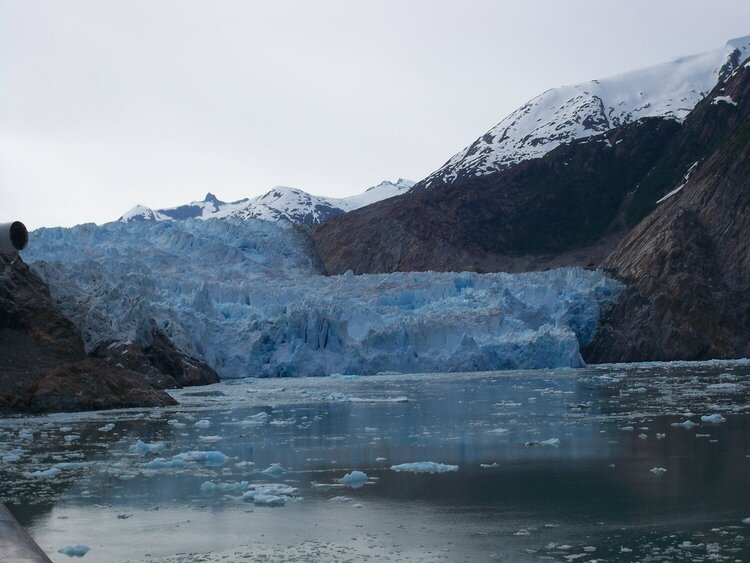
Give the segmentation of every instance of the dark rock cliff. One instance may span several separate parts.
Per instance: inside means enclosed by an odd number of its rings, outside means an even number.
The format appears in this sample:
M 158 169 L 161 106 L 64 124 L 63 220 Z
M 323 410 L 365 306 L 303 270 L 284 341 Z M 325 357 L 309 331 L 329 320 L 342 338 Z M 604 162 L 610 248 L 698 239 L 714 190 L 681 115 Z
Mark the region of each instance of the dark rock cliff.
M 746 63 L 696 107 L 665 155 L 664 162 L 654 169 L 653 175 L 668 177 L 671 168 L 682 169 L 689 160 L 697 162 L 682 189 L 659 204 L 623 241 L 603 265 L 628 284 L 628 289 L 608 316 L 591 346 L 584 351 L 584 357 L 591 362 L 619 361 L 730 358 L 750 355 L 750 67 Z
M 608 255 L 627 232 L 626 218 L 634 192 L 678 132 L 680 126 L 674 121 L 652 118 L 613 130 L 605 134 L 559 147 L 540 159 L 527 161 L 493 174 L 425 187 L 419 183 L 409 193 L 333 218 L 313 231 L 314 241 L 328 273 L 335 274 L 351 269 L 356 273 L 373 273 L 422 270 L 453 271 L 527 271 L 567 265 L 596 266 Z
M 144 406 L 163 406 L 177 403 L 168 394 L 151 386 L 141 374 L 119 367 L 113 367 L 100 360 L 86 356 L 80 331 L 53 303 L 46 285 L 22 260 L 0 253 L 0 412 L 44 412 L 90 410 Z

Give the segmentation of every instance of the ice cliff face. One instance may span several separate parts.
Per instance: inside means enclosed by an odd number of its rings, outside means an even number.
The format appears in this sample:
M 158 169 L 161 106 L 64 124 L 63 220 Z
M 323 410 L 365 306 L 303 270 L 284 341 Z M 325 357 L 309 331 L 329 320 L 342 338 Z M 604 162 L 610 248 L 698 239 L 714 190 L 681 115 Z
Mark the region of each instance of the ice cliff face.
M 750 36 L 732 40 L 717 49 L 698 55 L 685 57 L 663 64 L 585 83 L 548 90 L 512 113 L 469 146 L 454 156 L 442 167 L 419 183 L 428 187 L 439 182 L 452 182 L 459 178 L 485 175 L 519 162 L 543 156 L 559 145 L 599 134 L 646 117 L 660 117 L 682 120 L 719 81 L 727 78 L 740 63 L 750 55 Z
M 263 195 L 231 202 L 223 202 L 209 192 L 203 200 L 184 205 L 156 210 L 140 205 L 134 207 L 119 218 L 120 222 L 135 222 L 198 219 L 226 218 L 280 220 L 303 224 L 319 224 L 329 218 L 406 192 L 413 186 L 414 182 L 400 178 L 394 182 L 384 181 L 360 194 L 344 198 L 335 198 L 315 196 L 297 188 L 278 186 Z
M 420 372 L 580 366 L 579 347 L 591 341 L 603 309 L 621 292 L 621 286 L 600 273 L 571 268 L 529 274 L 417 273 L 322 277 L 304 235 L 289 223 L 249 220 L 120 223 L 37 230 L 26 257 L 48 282 L 59 306 L 81 326 L 87 350 L 105 341 L 136 339 L 152 318 L 182 352 L 203 359 L 224 377 L 321 375 L 335 373 L 372 374 L 384 371 Z

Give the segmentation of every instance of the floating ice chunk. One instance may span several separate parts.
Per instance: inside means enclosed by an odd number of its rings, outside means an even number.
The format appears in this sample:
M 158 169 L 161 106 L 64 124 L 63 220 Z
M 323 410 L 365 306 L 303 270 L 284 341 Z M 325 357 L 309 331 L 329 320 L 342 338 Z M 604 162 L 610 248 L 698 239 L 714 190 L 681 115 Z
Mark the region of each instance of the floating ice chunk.
M 711 415 L 701 416 L 701 421 L 707 423 L 716 424 L 724 423 L 727 419 L 720 414 L 716 413 Z
M 27 441 L 30 441 L 34 439 L 34 430 L 32 429 L 23 429 L 19 432 L 18 437 L 19 439 Z
M 164 458 L 157 458 L 153 460 L 142 464 L 141 465 L 142 468 L 151 470 L 168 469 L 176 469 L 184 467 L 184 461 L 180 459 L 174 459 L 168 460 Z
M 550 439 L 539 441 L 534 440 L 525 442 L 523 446 L 530 447 L 546 446 L 549 447 L 559 447 L 560 440 L 556 438 L 550 438 Z
M 238 462 L 234 464 L 238 469 L 245 470 L 250 470 L 254 468 L 255 467 L 255 463 L 250 461 L 241 461 L 243 462 Z
M 203 419 L 194 423 L 194 427 L 201 429 L 205 429 L 210 428 L 211 424 L 210 420 L 204 419 Z
M 530 532 L 526 529 L 521 529 L 519 530 L 512 535 L 516 536 L 526 536 L 530 535 Z
M 498 435 L 507 434 L 510 430 L 506 428 L 495 428 L 493 429 L 488 431 L 489 434 L 494 434 Z
M 276 478 L 280 477 L 288 471 L 281 465 L 277 463 L 274 463 L 261 472 L 272 477 Z
M 619 428 L 621 429 L 619 430 L 626 431 L 633 431 L 634 429 L 634 427 L 632 426 L 624 426 Z
M 355 470 L 347 474 L 339 480 L 339 483 L 352 488 L 359 488 L 363 486 L 368 480 L 368 476 L 364 472 Z
M 665 433 L 658 433 L 657 432 L 656 437 L 658 440 L 665 439 L 666 435 Z
M 110 423 L 98 428 L 99 431 L 104 432 L 109 432 L 113 430 L 115 426 L 114 423 Z
M 260 412 L 250 417 L 249 418 L 256 421 L 263 421 L 263 422 L 268 420 L 272 417 L 267 412 L 263 411 Z
M 739 392 L 744 390 L 744 385 L 735 383 L 724 382 L 726 383 L 722 383 L 712 384 L 707 385 L 706 390 L 710 392 L 721 392 L 730 393 Z
M 186 452 L 173 456 L 173 460 L 180 460 L 186 462 L 203 462 L 209 465 L 221 465 L 228 459 L 226 455 L 219 451 L 200 451 L 196 450 Z
M 350 502 L 354 500 L 350 497 L 344 496 L 334 496 L 329 499 L 329 501 L 340 502 Z
M 223 437 L 218 435 L 210 435 L 208 436 L 200 436 L 199 439 L 201 441 L 211 443 L 217 442 L 223 440 Z
M 250 489 L 243 494 L 241 499 L 246 502 L 253 502 L 257 505 L 262 506 L 280 506 L 285 504 L 287 500 L 297 493 L 298 489 L 287 485 L 279 484 L 251 484 Z
M 329 401 L 335 402 L 339 402 L 348 400 L 349 396 L 341 392 L 333 392 L 328 395 L 326 399 Z
M 90 551 L 90 547 L 82 544 L 77 545 L 69 546 L 59 549 L 58 552 L 59 553 L 66 555 L 70 557 L 82 557 Z
M 210 481 L 206 481 L 201 484 L 200 490 L 203 495 L 210 495 L 224 493 L 237 493 L 246 490 L 249 485 L 248 481 L 233 482 L 215 483 Z
M 73 441 L 77 441 L 80 439 L 80 435 L 69 434 L 69 435 L 64 436 L 64 441 L 68 443 L 75 442 Z
M 480 464 L 480 467 L 483 468 L 496 468 L 501 466 L 496 462 L 494 462 L 490 464 L 483 464 L 485 463 Z
M 136 454 L 141 455 L 145 455 L 153 453 L 156 454 L 160 453 L 166 448 L 165 444 L 161 442 L 157 442 L 149 444 L 144 442 L 139 439 L 134 445 L 130 446 L 129 451 Z
M 661 475 L 669 471 L 665 468 L 659 467 L 653 467 L 653 468 L 649 470 L 656 475 Z
M 743 524 L 750 525 L 750 517 L 746 517 L 748 518 L 744 518 L 742 521 Z
M 648 435 L 644 433 L 640 433 L 638 436 L 639 439 L 643 440 L 647 439 Z
M 56 467 L 52 467 L 46 470 L 42 470 L 31 472 L 22 472 L 23 477 L 28 478 L 50 478 L 55 477 L 60 474 L 62 470 Z
M 671 426 L 676 427 L 682 427 L 688 430 L 689 430 L 697 426 L 697 423 L 695 423 L 688 419 L 680 423 L 671 423 Z
M 428 473 L 440 473 L 458 471 L 458 465 L 453 465 L 445 464 L 429 461 L 417 462 L 405 463 L 397 465 L 392 465 L 390 469 L 399 472 Z
M 383 462 L 387 461 L 388 458 L 384 457 L 377 457 L 375 461 L 378 462 Z
M 52 467 L 63 470 L 72 469 L 78 469 L 90 466 L 93 462 L 80 461 L 82 462 L 63 462 L 57 463 Z
M 255 495 L 253 501 L 255 505 L 260 506 L 269 506 L 273 507 L 280 506 L 284 506 L 289 498 L 285 496 L 277 495 L 257 494 L 259 495 Z
M 169 419 L 166 424 L 168 424 L 174 428 L 184 428 L 187 426 L 186 424 L 181 422 L 176 419 Z
M 397 397 L 373 398 L 348 397 L 348 401 L 354 403 L 403 403 L 409 401 L 408 397 L 402 396 Z

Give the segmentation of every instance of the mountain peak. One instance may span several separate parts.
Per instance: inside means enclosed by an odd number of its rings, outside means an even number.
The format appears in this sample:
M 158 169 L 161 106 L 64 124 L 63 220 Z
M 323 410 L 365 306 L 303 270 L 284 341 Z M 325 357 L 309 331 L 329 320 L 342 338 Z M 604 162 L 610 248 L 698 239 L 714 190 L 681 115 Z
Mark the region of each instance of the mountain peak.
M 222 203 L 215 195 L 210 192 L 208 192 L 205 197 L 203 201 L 206 202 L 217 203 Z
M 680 121 L 721 81 L 728 77 L 741 61 L 750 56 L 750 35 L 730 40 L 718 48 L 699 54 L 682 57 L 665 63 L 578 84 L 551 89 L 534 98 L 506 117 L 486 133 L 453 157 L 438 170 L 421 182 L 424 186 L 443 183 L 450 184 L 460 178 L 472 178 L 493 173 L 523 161 L 540 158 L 558 146 L 571 143 L 575 140 L 590 137 L 645 118 L 660 118 Z

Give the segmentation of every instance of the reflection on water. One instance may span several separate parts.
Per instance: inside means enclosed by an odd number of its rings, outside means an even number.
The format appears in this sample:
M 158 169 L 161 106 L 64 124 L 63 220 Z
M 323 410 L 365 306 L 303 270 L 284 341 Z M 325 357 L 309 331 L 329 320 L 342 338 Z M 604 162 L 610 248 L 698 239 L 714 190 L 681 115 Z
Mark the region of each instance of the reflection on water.
M 380 560 L 453 561 L 750 560 L 750 529 L 741 521 L 750 515 L 750 421 L 746 415 L 750 365 L 734 364 L 618 366 L 581 370 L 245 381 L 177 392 L 181 407 L 4 420 L 0 425 L 0 488 L 2 499 L 55 561 L 69 560 L 57 550 L 80 542 L 91 547 L 85 561 Z M 458 466 L 458 470 L 435 474 L 395 472 L 391 465 L 427 461 Z M 367 473 L 368 482 L 360 488 L 343 487 L 337 480 L 354 469 Z M 152 453 L 132 450 L 138 439 L 151 447 Z M 700 420 L 713 413 L 727 419 L 717 424 Z M 213 451 L 221 452 L 227 459 L 193 453 Z

